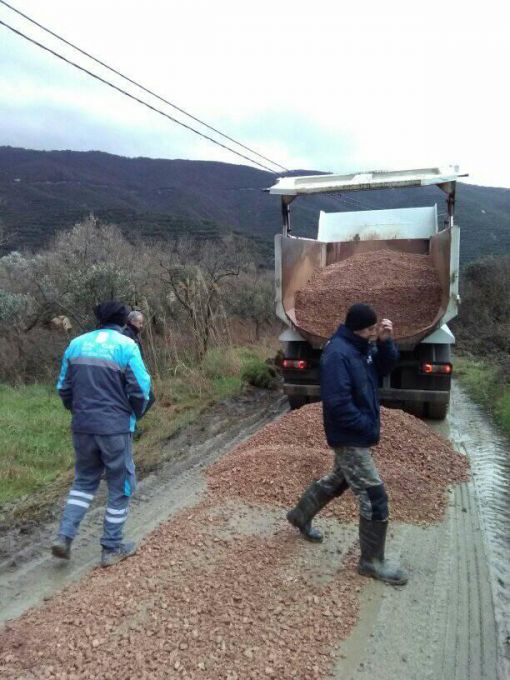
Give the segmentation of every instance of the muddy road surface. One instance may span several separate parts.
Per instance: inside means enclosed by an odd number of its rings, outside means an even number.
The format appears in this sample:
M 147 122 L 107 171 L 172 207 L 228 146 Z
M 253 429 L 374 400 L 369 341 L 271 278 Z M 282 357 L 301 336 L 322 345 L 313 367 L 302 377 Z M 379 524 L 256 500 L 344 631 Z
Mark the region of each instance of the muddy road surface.
M 492 594 L 497 635 L 498 678 L 506 680 L 510 677 L 510 443 L 494 427 L 484 412 L 461 391 L 458 385 L 454 383 L 453 394 L 453 411 L 448 423 L 450 439 L 455 443 L 457 450 L 464 452 L 470 458 L 476 500 L 485 557 Z
M 85 520 L 70 563 L 58 563 L 48 556 L 47 547 L 56 527 L 50 524 L 27 536 L 16 531 L 3 537 L 0 547 L 6 555 L 0 566 L 0 618 L 5 622 L 2 678 L 95 677 L 107 669 L 112 678 L 121 677 L 107 664 L 112 652 L 123 646 L 123 677 L 220 678 L 231 680 L 270 677 L 358 679 L 453 680 L 505 680 L 509 679 L 509 570 L 510 542 L 508 446 L 478 408 L 455 385 L 449 420 L 432 426 L 447 436 L 471 461 L 472 479 L 449 490 L 444 521 L 426 526 L 393 522 L 388 542 L 389 558 L 399 558 L 412 572 L 406 588 L 392 588 L 357 576 L 353 567 L 357 549 L 356 525 L 323 516 L 318 521 L 327 539 L 319 546 L 298 540 L 280 511 L 232 500 L 223 506 L 208 505 L 204 469 L 228 450 L 286 410 L 286 400 L 274 394 L 253 392 L 220 405 L 166 443 L 178 453 L 177 459 L 140 483 L 127 531 L 136 538 L 150 534 L 139 555 L 111 570 L 96 570 L 77 584 L 97 563 L 102 514 L 101 501 Z M 66 673 L 40 649 L 55 636 L 47 618 L 68 632 L 56 657 L 66 659 Z M 124 602 L 125 611 L 120 621 L 115 603 Z M 239 648 L 238 631 L 246 633 Z
M 140 540 L 160 523 L 181 509 L 195 504 L 205 486 L 203 471 L 208 465 L 289 408 L 286 399 L 279 394 L 265 390 L 247 389 L 243 395 L 221 402 L 213 407 L 196 422 L 178 431 L 165 445 L 165 456 L 172 459 L 154 473 L 140 481 L 130 507 L 130 516 L 127 530 L 133 539 Z M 13 618 L 46 599 L 67 584 L 80 578 L 97 565 L 100 555 L 99 537 L 102 531 L 105 495 L 101 487 L 94 505 L 80 526 L 80 536 L 73 547 L 73 559 L 69 561 L 56 561 L 48 551 L 58 527 L 57 521 L 47 523 L 35 529 L 28 527 L 17 528 L 0 536 L 0 622 Z

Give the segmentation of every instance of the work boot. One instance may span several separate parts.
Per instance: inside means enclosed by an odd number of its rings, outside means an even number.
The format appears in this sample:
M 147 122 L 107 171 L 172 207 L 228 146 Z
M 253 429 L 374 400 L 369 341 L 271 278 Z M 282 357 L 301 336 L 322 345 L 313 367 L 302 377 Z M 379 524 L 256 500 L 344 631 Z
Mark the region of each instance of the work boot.
M 109 567 L 135 554 L 137 549 L 135 542 L 131 541 L 130 542 L 122 543 L 116 548 L 112 549 L 104 548 L 103 546 L 101 557 L 101 567 Z
M 407 583 L 408 579 L 408 574 L 398 565 L 393 565 L 384 558 L 386 536 L 388 524 L 387 521 L 368 520 L 361 516 L 359 524 L 359 531 L 361 554 L 358 567 L 358 571 L 361 575 L 368 576 L 392 585 L 403 585 Z
M 72 539 L 69 538 L 63 535 L 59 535 L 56 541 L 52 544 L 51 549 L 52 554 L 56 557 L 63 559 L 69 560 L 70 559 Z
M 333 497 L 341 495 L 347 486 L 347 484 L 340 489 L 333 493 L 326 491 L 322 485 L 315 481 L 307 488 L 294 508 L 289 511 L 286 516 L 289 522 L 299 530 L 304 538 L 312 542 L 322 542 L 323 536 L 320 531 L 312 527 L 311 522 L 313 518 Z

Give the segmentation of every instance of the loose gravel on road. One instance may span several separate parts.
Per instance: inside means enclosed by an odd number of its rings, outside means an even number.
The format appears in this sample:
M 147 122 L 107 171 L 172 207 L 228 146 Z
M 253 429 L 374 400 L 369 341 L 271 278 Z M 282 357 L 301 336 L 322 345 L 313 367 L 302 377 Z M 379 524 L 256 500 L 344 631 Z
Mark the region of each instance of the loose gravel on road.
M 290 508 L 310 482 L 329 472 L 333 458 L 324 436 L 321 403 L 315 403 L 291 412 L 265 427 L 211 467 L 209 471 L 209 486 L 216 494 L 239 497 L 251 501 Z M 391 518 L 406 522 L 424 523 L 437 521 L 442 517 L 446 504 L 445 489 L 448 485 L 465 481 L 468 474 L 468 465 L 466 457 L 454 451 L 449 442 L 418 419 L 400 410 L 381 408 L 381 441 L 373 450 L 375 460 L 390 497 Z M 327 509 L 343 520 L 354 520 L 357 516 L 357 507 L 350 493 L 329 505 Z
M 296 293 L 295 304 L 296 319 L 299 327 L 318 337 L 329 338 L 343 320 L 350 305 L 360 301 L 372 305 L 380 318 L 388 318 L 393 321 L 396 339 L 401 339 L 413 336 L 433 323 L 441 305 L 441 287 L 431 256 L 398 252 L 387 250 L 379 250 L 372 252 L 360 253 L 316 271 L 308 283 Z
M 323 437 L 320 405 L 314 404 L 286 415 L 267 426 L 208 469 L 208 490 L 198 505 L 181 512 L 147 536 L 137 556 L 107 570 L 97 569 L 79 583 L 69 586 L 39 609 L 30 611 L 0 631 L 0 677 L 12 679 L 48 678 L 71 679 L 172 678 L 241 680 L 267 678 L 330 678 L 338 642 L 348 636 L 358 618 L 359 592 L 366 582 L 355 573 L 354 526 L 335 523 L 344 533 L 344 539 L 335 545 L 310 546 L 286 523 L 281 507 L 290 506 L 311 479 L 328 470 L 331 456 Z M 467 463 L 448 443 L 410 415 L 384 409 L 382 415 L 382 439 L 374 454 L 390 493 L 393 518 L 410 522 L 434 522 L 442 516 L 446 486 L 467 478 Z M 355 505 L 347 495 L 332 504 L 330 511 L 346 522 L 356 517 Z

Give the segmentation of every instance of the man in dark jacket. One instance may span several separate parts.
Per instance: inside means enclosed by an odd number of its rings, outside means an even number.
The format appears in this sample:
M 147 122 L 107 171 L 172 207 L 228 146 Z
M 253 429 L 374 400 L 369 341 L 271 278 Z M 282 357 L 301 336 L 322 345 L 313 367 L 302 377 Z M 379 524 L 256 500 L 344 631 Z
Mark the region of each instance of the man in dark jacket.
M 57 540 L 52 545 L 52 555 L 69 560 L 72 543 L 80 524 L 92 501 L 104 472 L 108 487 L 108 497 L 103 526 L 101 565 L 109 566 L 135 553 L 135 543 L 122 541 L 123 525 L 127 518 L 129 501 L 135 487 L 135 470 L 132 451 L 132 435 L 137 420 L 147 409 L 151 382 L 136 343 L 122 334 L 129 310 L 126 306 L 116 301 L 108 301 L 98 305 L 95 310 L 99 328 L 72 340 L 65 352 L 57 387 L 64 406 L 72 412 L 72 431 L 75 454 L 75 478 L 64 509 Z
M 128 314 L 126 323 L 123 334 L 135 341 L 139 348 L 143 359 L 144 357 L 140 336 L 144 326 L 144 317 L 142 312 L 134 310 Z
M 392 338 L 393 332 L 392 322 L 384 318 L 379 325 L 374 310 L 366 304 L 355 304 L 348 311 L 345 321 L 325 346 L 321 360 L 321 391 L 325 432 L 328 443 L 334 450 L 335 462 L 331 473 L 310 485 L 294 508 L 287 515 L 289 522 L 298 528 L 304 537 L 311 541 L 322 542 L 322 534 L 311 525 L 312 518 L 333 498 L 340 496 L 349 487 L 358 498 L 360 517 L 359 528 L 361 555 L 358 567 L 358 573 L 400 586 L 407 582 L 407 575 L 400 567 L 391 565 L 385 560 L 384 553 L 389 514 L 387 494 L 372 458 L 370 448 L 378 443 L 380 434 L 380 410 L 378 392 L 378 380 L 392 371 L 398 359 L 398 352 Z
M 144 327 L 144 323 L 145 321 L 143 313 L 137 310 L 133 310 L 128 314 L 126 324 L 123 331 L 124 335 L 132 339 L 138 346 L 143 361 L 145 362 L 143 347 L 141 341 L 140 335 Z M 151 408 L 155 401 L 154 393 L 151 386 L 149 397 L 149 402 L 145 411 L 147 411 Z

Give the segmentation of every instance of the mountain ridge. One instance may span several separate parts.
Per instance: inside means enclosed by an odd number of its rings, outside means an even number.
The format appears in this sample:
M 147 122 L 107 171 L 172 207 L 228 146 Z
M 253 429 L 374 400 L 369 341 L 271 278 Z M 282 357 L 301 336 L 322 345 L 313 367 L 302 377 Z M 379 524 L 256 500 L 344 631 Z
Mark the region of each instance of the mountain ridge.
M 276 181 L 277 175 L 251 167 L 218 162 L 177 159 L 128 158 L 99 151 L 37 151 L 12 147 L 0 147 L 0 219 L 11 236 L 9 248 L 37 250 L 47 245 L 58 230 L 68 228 L 91 213 L 104 222 L 115 222 L 128 234 L 154 239 L 171 238 L 185 234 L 208 239 L 225 231 L 232 231 L 267 242 L 268 253 L 273 235 L 281 230 L 279 198 L 263 192 Z M 510 189 L 472 185 L 458 182 L 456 218 L 462 229 L 461 244 L 461 261 L 465 263 L 480 256 L 510 252 Z M 315 236 L 319 209 L 330 211 L 350 211 L 360 209 L 407 207 L 438 204 L 439 214 L 444 212 L 444 194 L 434 187 L 344 193 L 340 196 L 304 197 L 292 205 L 292 220 L 297 233 L 311 237 Z M 313 171 L 303 170 L 291 174 L 317 174 Z

